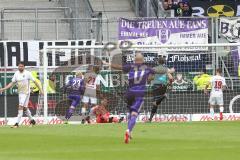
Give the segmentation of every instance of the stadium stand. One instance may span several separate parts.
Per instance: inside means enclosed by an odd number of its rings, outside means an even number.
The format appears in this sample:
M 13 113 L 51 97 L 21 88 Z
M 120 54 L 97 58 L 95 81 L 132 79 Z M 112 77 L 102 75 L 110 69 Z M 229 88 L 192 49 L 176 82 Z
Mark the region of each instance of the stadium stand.
M 110 41 L 112 42 L 117 40 L 116 34 L 117 35 L 118 33 L 118 25 L 116 17 L 123 17 L 121 16 L 130 17 L 135 17 L 135 15 L 130 5 L 129 0 L 120 0 L 122 1 L 108 0 L 103 1 L 99 0 L 90 0 L 90 2 L 94 11 L 97 12 L 102 12 L 102 15 L 103 19 L 107 19 L 107 22 L 103 24 L 103 41 Z M 115 23 L 110 23 L 113 22 Z
M 1 11 L 1 39 L 6 40 L 25 40 L 38 39 L 42 40 L 59 39 L 71 39 L 70 29 L 69 25 L 70 26 L 69 22 L 60 19 L 65 18 L 65 12 L 69 12 L 69 8 L 63 7 L 62 8 L 58 2 L 50 2 L 46 0 L 21 0 L 16 2 L 12 1 L 2 0 L 4 1 L 0 1 Z M 59 34 L 55 33 L 57 28 Z

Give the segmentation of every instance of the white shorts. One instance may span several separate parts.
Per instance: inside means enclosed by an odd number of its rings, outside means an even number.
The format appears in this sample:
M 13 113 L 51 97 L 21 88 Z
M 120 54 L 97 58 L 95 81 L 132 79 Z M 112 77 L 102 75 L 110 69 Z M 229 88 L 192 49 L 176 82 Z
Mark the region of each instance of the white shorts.
M 89 103 L 90 102 L 92 104 L 97 104 L 97 98 L 93 97 L 83 96 L 82 101 L 84 103 Z
M 29 100 L 30 96 L 30 94 L 23 94 L 19 93 L 19 106 L 28 107 Z
M 218 105 L 222 106 L 224 104 L 223 101 L 223 97 L 211 97 L 210 95 L 209 101 L 210 105 Z

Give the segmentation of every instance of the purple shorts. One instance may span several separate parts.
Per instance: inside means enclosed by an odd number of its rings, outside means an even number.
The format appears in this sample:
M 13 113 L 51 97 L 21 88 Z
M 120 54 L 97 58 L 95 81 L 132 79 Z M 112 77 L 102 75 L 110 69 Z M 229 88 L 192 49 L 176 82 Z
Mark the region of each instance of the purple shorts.
M 68 99 L 72 100 L 71 106 L 76 107 L 78 104 L 79 106 L 80 100 L 80 95 L 70 95 L 69 94 Z

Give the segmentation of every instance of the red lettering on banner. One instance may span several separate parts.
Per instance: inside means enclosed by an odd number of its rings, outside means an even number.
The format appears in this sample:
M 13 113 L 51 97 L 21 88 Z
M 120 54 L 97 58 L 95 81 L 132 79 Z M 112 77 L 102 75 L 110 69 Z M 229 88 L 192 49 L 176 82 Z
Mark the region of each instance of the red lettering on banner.
M 232 121 L 239 121 L 240 120 L 240 116 L 234 114 L 232 115 L 224 115 L 224 116 L 223 120 Z M 200 121 L 212 121 L 212 118 L 211 117 L 207 115 L 203 115 L 202 117 L 201 115 Z M 215 120 L 220 120 L 218 116 L 214 116 L 214 120 L 217 121 Z
M 180 116 L 174 115 L 170 116 L 172 117 L 167 118 L 167 121 L 172 122 L 185 122 L 189 119 L 185 116 L 182 116 L 181 114 Z
M 236 121 L 240 120 L 240 116 L 234 115 L 228 115 L 225 119 L 225 117 L 224 115 L 224 119 L 231 121 Z
M 21 124 L 22 125 L 30 125 L 30 120 L 28 118 L 24 118 L 24 119 Z
M 37 119 L 35 120 L 37 124 L 44 124 L 44 120 L 42 119 Z
M 56 118 L 52 118 L 49 122 L 48 124 L 63 124 L 64 122 L 60 119 Z
M 22 125 L 30 125 L 30 119 L 28 118 L 24 118 L 24 119 L 21 124 Z M 37 118 L 35 119 L 36 123 L 37 124 L 44 124 L 44 120 L 42 119 Z
M 209 116 L 205 115 L 203 116 L 201 116 L 200 121 L 210 121 L 211 119 Z
M 160 116 L 155 116 L 153 119 L 154 122 L 186 122 L 188 121 L 188 117 L 184 115 L 164 115 Z M 148 120 L 148 117 L 147 116 L 143 116 L 140 121 L 143 121 L 144 122 Z
M 0 122 L 0 126 L 6 125 L 8 123 L 4 120 L 1 120 Z

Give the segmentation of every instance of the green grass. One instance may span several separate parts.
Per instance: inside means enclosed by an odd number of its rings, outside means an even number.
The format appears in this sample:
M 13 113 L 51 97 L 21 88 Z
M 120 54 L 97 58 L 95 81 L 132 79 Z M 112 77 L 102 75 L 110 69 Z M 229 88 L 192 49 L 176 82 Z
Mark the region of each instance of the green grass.
M 144 160 L 229 160 L 236 160 L 240 159 L 240 122 L 198 122 L 196 123 L 164 123 L 138 124 L 134 130 L 134 139 L 127 145 L 123 143 L 123 136 L 126 128 L 126 124 L 85 125 L 68 125 L 46 126 L 37 126 L 32 128 L 24 127 L 17 129 L 12 129 L 8 127 L 0 127 L 0 160 L 86 160 Z

